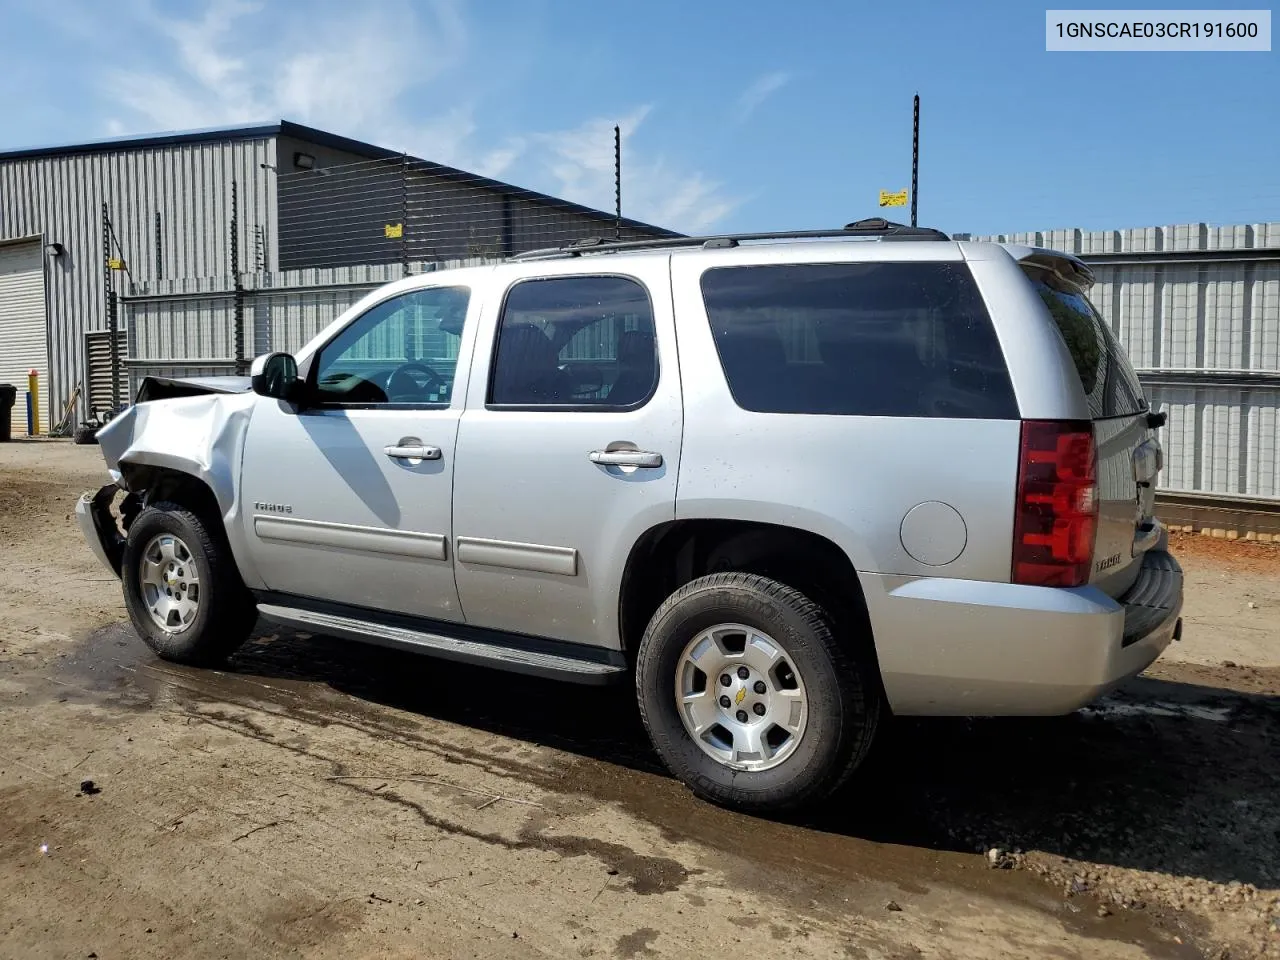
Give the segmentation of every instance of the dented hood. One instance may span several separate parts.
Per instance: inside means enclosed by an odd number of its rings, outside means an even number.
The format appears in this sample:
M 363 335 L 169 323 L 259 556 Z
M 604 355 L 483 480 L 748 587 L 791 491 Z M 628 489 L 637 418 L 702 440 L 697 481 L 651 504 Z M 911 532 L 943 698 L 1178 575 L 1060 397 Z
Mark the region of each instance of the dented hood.
M 140 403 L 156 400 L 178 397 L 188 397 L 209 394 L 234 394 L 248 392 L 251 388 L 251 378 L 246 376 L 224 375 L 226 376 L 186 377 L 182 378 L 158 376 L 146 376 L 140 385 L 135 402 Z

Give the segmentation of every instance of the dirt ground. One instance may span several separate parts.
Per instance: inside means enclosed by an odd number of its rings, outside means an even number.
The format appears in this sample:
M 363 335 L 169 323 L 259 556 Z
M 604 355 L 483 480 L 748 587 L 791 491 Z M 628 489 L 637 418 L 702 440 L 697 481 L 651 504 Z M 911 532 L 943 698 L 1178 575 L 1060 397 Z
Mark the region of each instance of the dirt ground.
M 264 627 L 223 672 L 190 670 L 156 660 L 125 624 L 118 583 L 94 562 L 71 517 L 76 496 L 106 479 L 97 448 L 27 441 L 0 449 L 0 957 L 628 958 L 705 956 L 903 958 L 1280 956 L 1280 546 L 1176 539 L 1188 577 L 1185 638 L 1143 676 L 1093 708 L 1057 719 L 895 721 L 851 786 L 829 805 L 790 822 L 743 817 L 701 803 L 663 772 L 642 733 L 631 693 L 540 682 Z

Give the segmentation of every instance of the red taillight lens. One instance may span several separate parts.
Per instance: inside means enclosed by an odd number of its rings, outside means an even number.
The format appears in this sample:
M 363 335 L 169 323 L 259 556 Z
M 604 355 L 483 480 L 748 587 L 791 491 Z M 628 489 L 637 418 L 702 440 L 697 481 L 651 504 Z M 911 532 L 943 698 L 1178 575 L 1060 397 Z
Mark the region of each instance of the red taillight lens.
M 1023 421 L 1021 433 L 1021 449 L 1015 521 L 1012 578 L 1015 583 L 1046 586 L 1080 586 L 1089 581 L 1097 527 L 1097 483 L 1095 447 L 1092 426 L 1089 422 Z

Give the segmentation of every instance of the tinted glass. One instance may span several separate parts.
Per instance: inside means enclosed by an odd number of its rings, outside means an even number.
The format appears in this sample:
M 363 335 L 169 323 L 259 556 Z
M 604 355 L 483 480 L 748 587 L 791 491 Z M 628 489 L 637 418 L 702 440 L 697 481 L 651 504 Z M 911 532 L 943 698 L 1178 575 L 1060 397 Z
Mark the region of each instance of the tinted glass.
M 734 400 L 745 409 L 764 412 L 963 418 L 1018 418 L 1018 411 L 1005 364 L 988 315 L 970 273 L 963 264 L 910 262 L 773 265 L 715 268 L 702 275 L 702 290 L 719 356 Z
M 1048 309 L 1070 353 L 1087 398 L 1091 417 L 1096 419 L 1117 416 L 1128 416 L 1145 411 L 1147 406 L 1142 387 L 1123 348 L 1086 296 L 1076 287 L 1046 270 L 1028 268 L 1027 272 Z
M 460 341 L 470 292 L 464 286 L 413 291 L 374 305 L 321 350 L 315 366 L 314 390 L 321 403 L 402 403 L 448 405 L 452 394 Z
M 488 402 L 499 405 L 561 405 L 612 408 L 640 405 L 652 394 L 658 374 L 652 311 L 646 290 L 635 281 L 618 277 L 567 277 L 519 282 L 510 289 L 502 314 Z

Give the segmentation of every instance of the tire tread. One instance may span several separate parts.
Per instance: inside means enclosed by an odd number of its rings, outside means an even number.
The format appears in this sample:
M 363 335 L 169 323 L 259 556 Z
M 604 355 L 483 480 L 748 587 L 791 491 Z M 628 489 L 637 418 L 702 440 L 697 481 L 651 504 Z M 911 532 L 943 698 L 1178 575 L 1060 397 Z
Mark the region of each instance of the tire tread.
M 213 666 L 222 662 L 245 642 L 257 620 L 257 606 L 241 579 L 224 532 L 219 528 L 212 528 L 197 514 L 181 504 L 169 501 L 157 501 L 146 508 L 131 524 L 124 569 L 129 575 L 135 575 L 136 557 L 143 535 L 133 536 L 134 532 L 145 529 L 144 519 L 149 515 L 162 514 L 175 519 L 189 529 L 182 537 L 190 536 L 206 560 L 210 573 L 210 605 L 204 622 L 194 635 L 173 635 L 157 636 L 158 631 L 144 610 L 137 610 L 129 586 L 125 587 L 126 604 L 135 628 L 161 658 L 198 666 Z M 165 643 L 176 636 L 187 642 Z M 155 532 L 144 534 L 149 539 Z
M 796 616 L 829 659 L 837 683 L 844 714 L 835 751 L 836 763 L 825 775 L 775 801 L 751 802 L 750 808 L 780 810 L 805 806 L 831 794 L 844 784 L 869 752 L 881 714 L 879 688 L 869 675 L 869 665 L 854 654 L 855 646 L 841 643 L 832 629 L 831 618 L 823 607 L 793 587 L 759 574 L 734 571 L 710 574 L 681 586 L 661 604 L 651 619 L 638 650 L 636 672 L 638 685 L 650 671 L 651 661 L 663 654 L 662 644 L 655 638 L 655 628 L 674 608 L 704 594 L 726 590 L 744 591 Z M 694 792 L 714 802 L 746 808 L 741 791 L 701 778 L 690 786 Z M 653 741 L 656 718 L 652 717 L 642 688 L 638 697 L 642 720 Z

